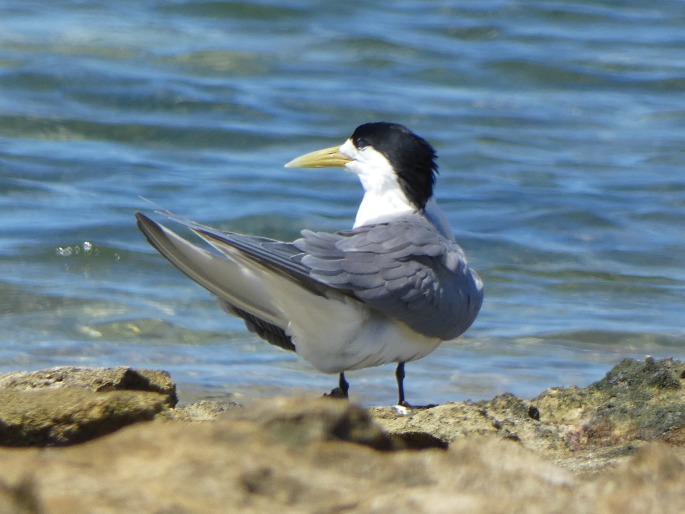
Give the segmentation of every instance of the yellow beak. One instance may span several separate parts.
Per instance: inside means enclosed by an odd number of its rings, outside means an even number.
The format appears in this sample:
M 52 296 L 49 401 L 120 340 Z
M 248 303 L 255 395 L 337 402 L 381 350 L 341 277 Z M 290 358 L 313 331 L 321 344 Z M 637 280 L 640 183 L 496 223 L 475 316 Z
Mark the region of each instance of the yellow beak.
M 284 165 L 288 168 L 315 168 L 338 167 L 344 167 L 346 163 L 352 161 L 352 159 L 340 153 L 339 150 L 340 146 L 337 146 L 312 152 L 298 157 Z

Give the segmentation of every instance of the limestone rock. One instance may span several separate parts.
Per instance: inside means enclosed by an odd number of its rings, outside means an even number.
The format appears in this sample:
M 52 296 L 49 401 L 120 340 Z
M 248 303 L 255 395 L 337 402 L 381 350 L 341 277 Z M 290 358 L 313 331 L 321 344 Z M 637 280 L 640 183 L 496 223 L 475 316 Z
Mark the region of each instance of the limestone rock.
M 396 408 L 365 409 L 338 399 L 276 398 L 241 407 L 231 403 L 206 401 L 170 410 L 170 395 L 155 391 L 125 389 L 120 384 L 140 382 L 126 377 L 135 370 L 122 371 L 83 382 L 54 369 L 39 373 L 33 383 L 21 374 L 0 377 L 0 437 L 25 431 L 36 444 L 72 442 L 113 430 L 138 419 L 154 419 L 148 423 L 138 423 L 83 444 L 57 448 L 0 448 L 0 513 L 46 514 L 74 512 L 207 513 L 230 511 L 252 513 L 271 512 L 452 513 L 562 513 L 636 514 L 646 512 L 685 513 L 684 397 L 685 364 L 676 361 L 647 359 L 643 362 L 625 360 L 592 386 L 549 389 L 530 402 L 505 393 L 490 401 L 452 403 L 405 413 Z M 65 387 L 65 383 L 90 385 Z
M 514 441 L 574 471 L 593 473 L 606 467 L 621 462 L 633 454 L 647 441 L 663 441 L 682 446 L 685 437 L 685 364 L 671 359 L 657 360 L 648 358 L 644 362 L 625 360 L 610 371 L 605 378 L 585 388 L 574 387 L 549 389 L 531 401 L 525 401 L 507 393 L 489 401 L 449 403 L 431 408 L 411 411 L 406 415 L 400 415 L 395 408 L 386 407 L 370 409 L 376 421 L 391 434 L 403 438 L 431 437 L 450 445 L 462 439 L 477 436 L 488 436 Z
M 275 440 L 293 446 L 300 446 L 312 441 L 328 441 L 337 440 L 357 443 L 381 450 L 395 449 L 393 439 L 373 421 L 367 410 L 343 400 L 326 398 L 311 399 L 293 398 L 275 398 L 260 402 L 247 409 L 232 410 L 225 418 L 238 422 L 245 422 L 257 424 Z
M 238 409 L 242 407 L 239 403 L 228 401 L 207 400 L 206 399 L 182 405 L 178 405 L 173 409 L 162 411 L 159 416 L 166 419 L 184 422 L 204 422 L 215 421 L 221 415 L 234 409 Z
M 50 369 L 28 372 L 13 372 L 0 375 L 0 390 L 17 390 L 21 391 L 68 388 L 84 389 L 95 392 L 103 392 L 120 390 L 156 392 L 165 396 L 165 401 L 170 407 L 174 407 L 178 401 L 175 385 L 167 372 L 154 370 L 135 369 L 123 367 L 109 368 L 58 367 Z
M 541 419 L 564 427 L 566 444 L 575 449 L 604 447 L 635 440 L 671 440 L 676 443 L 682 438 L 685 427 L 685 364 L 671 359 L 656 360 L 648 358 L 643 362 L 626 359 L 611 370 L 605 378 L 585 388 L 555 388 L 545 391 L 533 401 L 539 410 Z
M 36 493 L 34 483 L 30 480 L 22 480 L 13 486 L 9 486 L 0 479 L 0 514 L 39 514 L 41 511 L 40 503 Z
M 73 444 L 106 434 L 137 421 L 148 420 L 176 403 L 175 387 L 167 373 L 124 368 L 104 369 L 57 368 L 49 370 L 5 374 L 0 376 L 0 445 L 16 446 Z
M 635 514 L 644 512 L 677 513 L 685 511 L 682 477 L 685 470 L 685 455 L 682 449 L 651 442 L 616 469 L 608 468 L 594 480 L 587 480 L 558 466 L 515 441 L 483 436 L 456 438 L 447 450 L 383 451 L 350 440 L 348 433 L 367 433 L 369 422 L 356 406 L 346 407 L 344 402 L 293 398 L 255 403 L 241 410 L 236 409 L 212 423 L 180 423 L 161 420 L 132 426 L 88 443 L 64 448 L 26 449 L 0 449 L 0 482 L 7 486 L 0 490 L 0 500 L 36 508 L 25 512 L 49 514 L 73 512 L 202 513 L 227 512 L 264 513 L 270 512 L 295 513 L 335 512 L 386 513 L 408 512 L 438 514 L 452 512 L 485 514 L 504 512 L 581 514 L 586 512 Z M 34 484 L 22 492 L 22 483 Z M 17 503 L 28 497 L 32 503 Z

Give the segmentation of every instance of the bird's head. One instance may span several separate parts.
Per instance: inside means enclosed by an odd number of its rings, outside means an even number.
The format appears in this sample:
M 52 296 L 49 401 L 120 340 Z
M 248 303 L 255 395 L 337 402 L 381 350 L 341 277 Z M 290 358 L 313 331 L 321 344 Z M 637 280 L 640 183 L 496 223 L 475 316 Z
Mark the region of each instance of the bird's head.
M 429 143 L 400 124 L 381 122 L 362 124 L 355 129 L 354 133 L 341 145 L 309 153 L 296 158 L 285 165 L 287 167 L 312 168 L 341 167 L 359 176 L 366 193 L 381 195 L 395 191 L 399 188 L 408 203 L 418 210 L 423 210 L 433 193 L 433 187 L 438 169 L 436 161 L 436 153 Z

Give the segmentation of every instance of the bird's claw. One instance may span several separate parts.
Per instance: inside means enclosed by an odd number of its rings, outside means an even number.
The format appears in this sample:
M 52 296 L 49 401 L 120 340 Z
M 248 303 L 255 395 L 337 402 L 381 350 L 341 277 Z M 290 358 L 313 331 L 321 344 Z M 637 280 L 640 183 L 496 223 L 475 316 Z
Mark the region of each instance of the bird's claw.
M 407 411 L 432 409 L 431 408 L 437 407 L 437 404 L 432 404 L 422 405 L 418 406 L 410 404 L 405 401 L 401 401 L 396 407 L 396 410 L 403 409 Z

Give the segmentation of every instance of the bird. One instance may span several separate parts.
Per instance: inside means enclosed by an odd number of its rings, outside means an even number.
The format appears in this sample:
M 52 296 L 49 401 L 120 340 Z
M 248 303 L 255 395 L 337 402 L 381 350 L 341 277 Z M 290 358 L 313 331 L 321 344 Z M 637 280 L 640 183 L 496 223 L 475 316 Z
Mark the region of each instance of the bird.
M 141 212 L 136 212 L 137 224 L 151 245 L 183 273 L 216 296 L 224 311 L 243 319 L 247 328 L 272 345 L 292 351 L 323 373 L 338 374 L 338 385 L 327 396 L 348 398 L 349 385 L 344 372 L 395 362 L 399 406 L 411 407 L 404 394 L 405 363 L 425 357 L 442 343 L 459 337 L 474 323 L 483 302 L 483 281 L 469 264 L 433 194 L 438 169 L 437 154 L 431 144 L 401 124 L 380 121 L 362 124 L 340 145 L 304 154 L 286 163 L 286 168 L 316 168 L 339 167 L 359 177 L 364 193 L 352 227 L 335 232 L 302 230 L 299 238 L 291 242 L 219 230 L 158 209 L 157 214 L 186 227 L 208 245 L 202 248 Z

